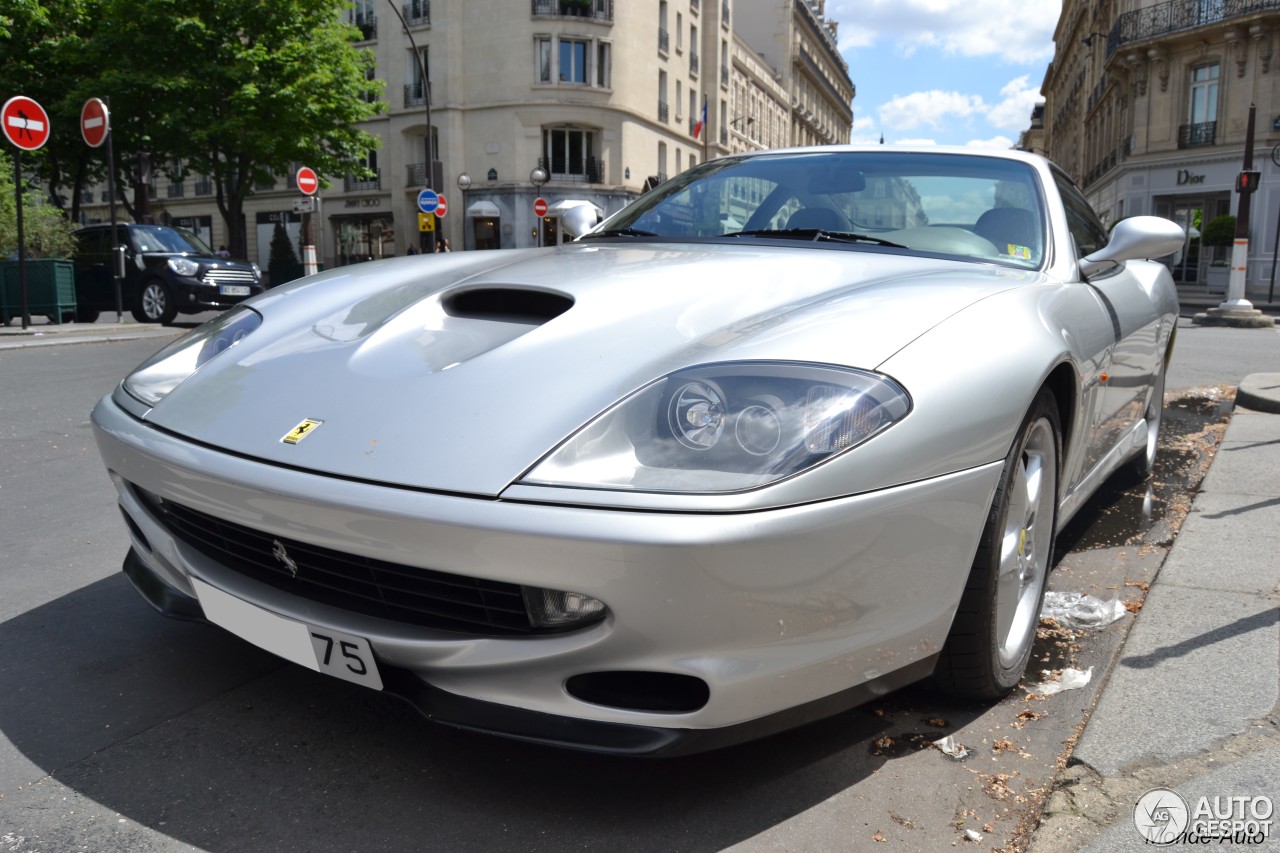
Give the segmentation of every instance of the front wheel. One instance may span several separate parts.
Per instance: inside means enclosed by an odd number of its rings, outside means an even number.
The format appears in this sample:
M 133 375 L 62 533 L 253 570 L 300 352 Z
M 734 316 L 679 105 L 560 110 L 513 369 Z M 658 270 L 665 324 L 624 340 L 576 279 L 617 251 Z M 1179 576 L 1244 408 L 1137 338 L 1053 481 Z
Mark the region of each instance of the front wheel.
M 159 323 L 165 325 L 171 323 L 177 314 L 177 307 L 172 295 L 167 286 L 159 280 L 153 279 L 144 283 L 138 294 L 136 303 L 132 309 L 133 316 L 139 323 Z
M 934 677 L 937 684 L 951 693 L 986 700 L 1003 697 L 1019 683 L 1030 658 L 1053 552 L 1061 439 L 1058 412 L 1053 394 L 1043 390 L 1037 397 L 1022 424 L 1006 461 L 966 587 Z

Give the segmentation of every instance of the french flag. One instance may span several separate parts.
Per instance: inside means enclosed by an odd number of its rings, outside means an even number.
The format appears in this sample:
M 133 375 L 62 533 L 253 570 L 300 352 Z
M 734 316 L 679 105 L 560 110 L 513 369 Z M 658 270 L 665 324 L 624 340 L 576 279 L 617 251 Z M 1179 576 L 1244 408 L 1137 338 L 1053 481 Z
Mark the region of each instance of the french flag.
M 702 107 L 700 117 L 693 130 L 693 137 L 698 138 L 707 121 L 707 101 L 705 97 Z

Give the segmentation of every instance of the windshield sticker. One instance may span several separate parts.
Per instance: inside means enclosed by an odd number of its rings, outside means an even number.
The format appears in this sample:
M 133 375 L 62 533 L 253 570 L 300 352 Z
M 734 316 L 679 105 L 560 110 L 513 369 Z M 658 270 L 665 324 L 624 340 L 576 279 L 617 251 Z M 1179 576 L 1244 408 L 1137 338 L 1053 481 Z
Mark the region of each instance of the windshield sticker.
M 1013 244 L 1007 244 L 1007 254 L 1014 257 L 1026 260 L 1031 260 L 1032 253 L 1030 248 Z

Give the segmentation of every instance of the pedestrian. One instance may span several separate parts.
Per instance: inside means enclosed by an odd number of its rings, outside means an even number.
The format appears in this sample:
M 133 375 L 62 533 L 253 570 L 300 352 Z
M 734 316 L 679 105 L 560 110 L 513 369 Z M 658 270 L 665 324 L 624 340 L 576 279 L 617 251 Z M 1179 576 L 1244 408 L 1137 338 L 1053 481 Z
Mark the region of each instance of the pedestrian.
M 410 244 L 407 251 L 407 255 L 418 255 L 419 251 L 416 245 Z
M 230 253 L 228 249 L 225 244 L 222 244 L 217 251 L 217 255 L 222 258 L 230 258 Z
M 442 247 L 441 251 L 446 252 L 450 252 L 451 250 L 449 241 L 446 237 L 442 241 Z

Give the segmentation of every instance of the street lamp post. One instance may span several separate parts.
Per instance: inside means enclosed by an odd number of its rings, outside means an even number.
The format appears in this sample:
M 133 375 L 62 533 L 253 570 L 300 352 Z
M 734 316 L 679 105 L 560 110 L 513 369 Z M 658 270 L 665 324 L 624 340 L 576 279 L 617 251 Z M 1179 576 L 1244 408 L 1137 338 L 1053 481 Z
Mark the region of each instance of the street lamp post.
M 541 188 L 549 181 L 549 174 L 546 169 L 539 165 L 532 170 L 529 175 L 529 179 L 535 189 L 535 196 L 541 196 Z M 537 238 L 539 247 L 543 244 L 545 238 L 545 234 L 542 217 L 538 217 L 537 222 L 537 227 L 533 236 Z
M 459 210 L 464 222 L 462 246 L 464 250 L 468 248 L 467 243 L 466 210 L 466 193 L 472 184 L 472 180 L 469 174 L 464 171 L 457 176 L 456 182 L 461 194 L 460 205 Z

